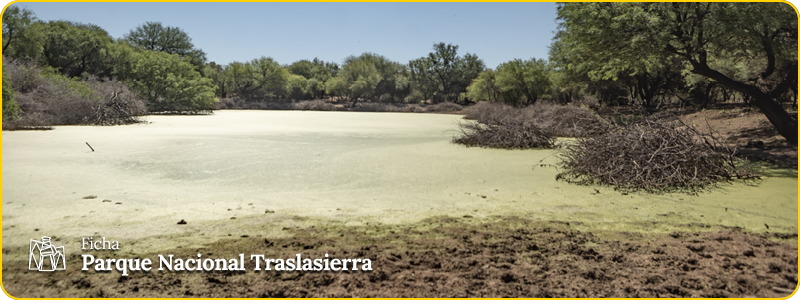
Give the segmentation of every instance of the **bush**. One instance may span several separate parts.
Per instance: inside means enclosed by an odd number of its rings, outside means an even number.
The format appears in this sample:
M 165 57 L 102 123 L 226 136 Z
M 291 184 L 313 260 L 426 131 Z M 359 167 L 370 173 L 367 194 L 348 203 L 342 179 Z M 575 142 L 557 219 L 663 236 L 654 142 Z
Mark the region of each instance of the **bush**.
M 17 119 L 19 116 L 20 111 L 19 106 L 13 98 L 15 93 L 15 91 L 12 86 L 8 75 L 6 71 L 8 68 L 4 66 L 3 70 L 2 79 L 2 121 L 5 122 L 11 121 Z
M 540 148 L 553 148 L 556 140 L 549 131 L 535 123 L 533 119 L 526 115 L 520 109 L 504 104 L 482 101 L 464 110 L 466 119 L 474 120 L 477 122 L 463 122 L 458 124 L 461 136 L 454 138 L 453 142 L 469 146 L 475 146 L 495 148 L 517 149 Z
M 449 102 L 444 102 L 428 106 L 425 108 L 427 112 L 458 112 L 462 111 L 463 107 L 462 106 L 455 103 Z
M 172 113 L 176 112 L 189 113 L 205 113 L 210 111 L 217 100 L 214 93 L 215 89 L 211 79 L 202 77 L 191 63 L 177 55 L 153 51 L 141 51 L 134 55 L 132 70 L 127 81 L 140 97 L 146 100 L 150 111 Z
M 609 185 L 623 192 L 642 190 L 653 193 L 677 191 L 691 193 L 695 193 L 707 186 L 736 179 L 757 179 L 758 177 L 735 165 L 739 162 L 732 156 L 733 152 L 712 136 L 700 134 L 697 130 L 681 122 L 670 122 L 646 119 L 624 126 L 615 128 L 597 136 L 579 139 L 573 143 L 566 145 L 561 155 L 560 166 L 566 170 L 558 174 L 557 179 L 573 183 L 587 185 L 594 184 Z
M 302 101 L 295 103 L 293 109 L 298 110 L 304 110 L 325 111 L 332 111 L 336 109 L 334 105 L 326 102 L 322 100 L 311 100 L 307 101 Z
M 521 118 L 521 111 L 518 109 L 508 105 L 494 102 L 482 101 L 464 110 L 465 114 L 465 119 L 478 121 L 477 122 L 489 125 L 496 125 L 501 123 L 505 120 L 511 120 Z
M 40 128 L 58 125 L 114 125 L 125 124 L 139 121 L 138 117 L 147 113 L 144 101 L 137 97 L 122 83 L 115 81 L 99 81 L 94 78 L 84 81 L 67 78 L 27 62 L 17 61 L 10 61 L 4 70 L 8 70 L 11 86 L 20 87 L 15 98 L 21 112 L 18 119 L 3 122 L 3 129 L 23 129 Z
M 584 137 L 605 132 L 610 125 L 594 112 L 586 108 L 567 105 L 554 104 L 541 101 L 524 109 L 520 109 L 504 104 L 483 101 L 465 109 L 465 119 L 471 119 L 487 125 L 496 125 L 504 123 L 512 123 L 531 122 L 547 132 L 556 136 L 567 137 Z
M 524 118 L 531 120 L 544 129 L 556 136 L 565 137 L 587 137 L 606 132 L 610 125 L 592 110 L 586 108 L 569 105 L 562 105 L 549 103 L 540 101 L 539 103 L 528 107 L 523 110 Z

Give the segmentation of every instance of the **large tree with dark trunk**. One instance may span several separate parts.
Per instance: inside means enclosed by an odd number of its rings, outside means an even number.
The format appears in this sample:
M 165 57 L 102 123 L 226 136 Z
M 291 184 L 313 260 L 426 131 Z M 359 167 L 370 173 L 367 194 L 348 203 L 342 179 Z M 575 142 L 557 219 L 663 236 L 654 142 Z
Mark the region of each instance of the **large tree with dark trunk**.
M 778 100 L 784 93 L 797 90 L 797 50 L 798 38 L 797 15 L 790 5 L 783 3 L 677 3 L 563 3 L 558 5 L 559 31 L 556 38 L 560 51 L 573 54 L 563 56 L 578 58 L 575 63 L 592 63 L 597 72 L 609 74 L 626 71 L 634 73 L 646 71 L 652 63 L 676 56 L 682 61 L 689 72 L 706 77 L 719 84 L 748 96 L 788 142 L 797 146 L 797 120 L 782 107 Z

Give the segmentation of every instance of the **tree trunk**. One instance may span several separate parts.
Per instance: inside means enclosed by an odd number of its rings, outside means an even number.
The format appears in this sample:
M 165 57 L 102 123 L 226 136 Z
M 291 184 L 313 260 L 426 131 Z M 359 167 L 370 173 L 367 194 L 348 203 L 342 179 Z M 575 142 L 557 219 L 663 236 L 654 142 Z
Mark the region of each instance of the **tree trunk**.
M 798 135 L 797 121 L 788 114 L 779 103 L 773 100 L 773 98 L 760 91 L 757 90 L 747 94 L 753 98 L 753 102 L 776 128 L 781 135 L 786 138 L 790 144 L 796 147 L 798 143 L 797 139 Z
M 752 102 L 768 119 L 783 137 L 792 145 L 797 147 L 798 141 L 798 133 L 797 122 L 773 97 L 766 93 L 761 91 L 758 87 L 737 81 L 717 71 L 710 68 L 706 63 L 702 56 L 700 61 L 693 60 L 689 60 L 693 67 L 692 72 L 709 78 L 733 90 L 738 91 L 752 98 Z

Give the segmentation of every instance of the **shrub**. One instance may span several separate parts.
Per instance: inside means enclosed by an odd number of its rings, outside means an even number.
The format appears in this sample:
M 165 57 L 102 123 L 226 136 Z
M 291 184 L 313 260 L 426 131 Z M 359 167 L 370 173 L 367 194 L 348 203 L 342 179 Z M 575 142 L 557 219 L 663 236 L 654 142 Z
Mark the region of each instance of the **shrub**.
M 480 123 L 491 125 L 499 124 L 508 119 L 518 119 L 521 115 L 521 111 L 518 109 L 508 105 L 494 102 L 482 101 L 464 110 L 465 114 L 465 119 L 474 120 Z
M 171 113 L 176 112 L 201 113 L 209 112 L 212 108 L 213 103 L 217 101 L 214 93 L 215 89 L 211 79 L 202 77 L 191 63 L 177 55 L 153 51 L 142 51 L 135 54 L 132 70 L 127 81 L 140 97 L 146 100 L 150 111 Z
M 625 126 L 614 128 L 603 134 L 588 138 L 582 138 L 573 143 L 566 145 L 560 155 L 561 159 L 560 165 L 565 171 L 558 174 L 557 179 L 573 183 L 587 185 L 594 184 L 609 185 L 623 192 L 642 190 L 655 193 L 677 191 L 691 193 L 695 193 L 707 186 L 736 179 L 757 179 L 758 177 L 741 168 L 737 168 L 738 161 L 733 157 L 733 152 L 711 135 L 703 135 L 693 128 L 681 122 L 669 122 L 652 119 L 645 119 Z
M 7 68 L 4 66 L 3 70 L 2 79 L 2 121 L 5 122 L 11 121 L 17 119 L 19 116 L 20 111 L 19 106 L 13 99 L 15 92 L 11 84 L 9 77 L 6 72 Z
M 531 120 L 544 129 L 556 136 L 567 137 L 586 137 L 591 136 L 605 132 L 611 125 L 593 111 L 587 108 L 567 105 L 554 104 L 540 101 L 539 103 L 528 107 L 523 110 L 524 118 Z
M 335 106 L 322 100 L 310 100 L 308 101 L 301 101 L 294 104 L 293 109 L 298 110 L 304 110 L 325 111 L 331 111 L 335 110 Z
M 122 83 L 115 81 L 98 81 L 95 77 L 85 81 L 74 79 L 70 79 L 46 69 L 41 68 L 28 62 L 18 61 L 10 61 L 4 70 L 8 70 L 11 86 L 19 86 L 23 92 L 17 92 L 15 99 L 21 111 L 17 119 L 3 122 L 3 129 L 30 129 L 41 128 L 56 125 L 114 125 L 125 124 L 139 121 L 138 117 L 147 113 L 144 101 L 137 97 Z
M 427 112 L 460 112 L 463 108 L 462 106 L 455 103 L 449 102 L 443 102 L 437 104 L 428 106 L 425 108 Z
M 471 119 L 487 125 L 496 125 L 511 122 L 532 122 L 547 132 L 556 136 L 569 137 L 583 137 L 601 133 L 606 131 L 610 125 L 594 112 L 586 108 L 549 103 L 541 101 L 524 109 L 520 109 L 504 104 L 489 102 L 480 102 L 466 109 L 465 119 Z

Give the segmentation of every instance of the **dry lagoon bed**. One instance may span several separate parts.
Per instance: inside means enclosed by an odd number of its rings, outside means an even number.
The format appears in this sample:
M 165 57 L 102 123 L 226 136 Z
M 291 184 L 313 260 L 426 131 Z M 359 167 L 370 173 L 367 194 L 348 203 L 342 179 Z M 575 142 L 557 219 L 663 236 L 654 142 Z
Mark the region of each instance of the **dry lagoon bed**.
M 3 287 L 14 297 L 61 296 L 149 297 L 302 296 L 740 296 L 778 297 L 793 292 L 797 279 L 797 171 L 762 166 L 763 180 L 757 185 L 725 184 L 697 196 L 682 194 L 621 194 L 609 188 L 577 186 L 555 181 L 557 157 L 553 150 L 514 151 L 463 147 L 449 143 L 460 115 L 281 111 L 219 111 L 209 116 L 150 116 L 147 124 L 109 127 L 57 127 L 54 131 L 3 132 Z M 80 253 L 119 257 L 155 257 L 156 253 L 234 257 L 239 253 L 260 253 L 292 258 L 295 253 L 354 255 L 373 258 L 372 272 L 191 272 L 183 273 L 139 272 L 123 278 L 118 272 L 80 271 Z M 46 235 L 54 238 L 53 244 L 66 247 L 67 271 L 44 273 L 27 270 L 29 241 Z M 93 237 L 119 241 L 120 251 L 82 251 L 81 237 Z

